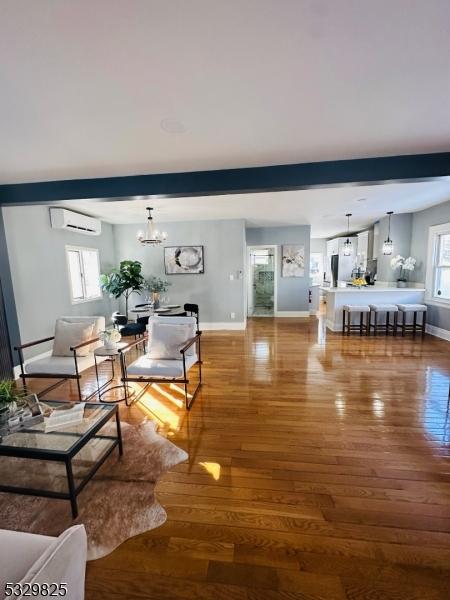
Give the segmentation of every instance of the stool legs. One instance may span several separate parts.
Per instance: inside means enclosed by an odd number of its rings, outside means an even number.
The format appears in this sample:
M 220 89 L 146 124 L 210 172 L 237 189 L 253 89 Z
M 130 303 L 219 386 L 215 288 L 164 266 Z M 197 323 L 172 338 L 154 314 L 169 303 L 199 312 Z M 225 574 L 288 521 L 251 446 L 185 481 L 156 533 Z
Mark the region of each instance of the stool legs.
M 422 312 L 422 338 L 426 337 L 425 336 L 426 330 L 426 320 L 427 322 L 426 315 L 426 311 Z

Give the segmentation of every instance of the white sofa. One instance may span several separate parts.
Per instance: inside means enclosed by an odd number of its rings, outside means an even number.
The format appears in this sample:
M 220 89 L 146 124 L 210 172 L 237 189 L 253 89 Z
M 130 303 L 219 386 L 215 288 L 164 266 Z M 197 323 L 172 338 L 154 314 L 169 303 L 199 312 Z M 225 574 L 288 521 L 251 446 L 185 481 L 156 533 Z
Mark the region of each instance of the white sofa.
M 66 584 L 67 590 L 66 599 L 71 600 L 84 600 L 84 595 L 87 542 L 85 529 L 83 525 L 76 525 L 68 529 L 57 538 L 27 533 L 5 530 L 0 530 L 0 598 L 6 598 L 5 591 L 6 584 L 41 584 L 45 583 Z M 22 599 L 30 596 L 22 593 L 28 591 L 22 587 L 21 595 L 12 594 L 10 597 Z M 44 593 L 37 596 L 33 594 L 33 598 L 49 598 Z M 20 585 L 15 588 L 20 591 Z

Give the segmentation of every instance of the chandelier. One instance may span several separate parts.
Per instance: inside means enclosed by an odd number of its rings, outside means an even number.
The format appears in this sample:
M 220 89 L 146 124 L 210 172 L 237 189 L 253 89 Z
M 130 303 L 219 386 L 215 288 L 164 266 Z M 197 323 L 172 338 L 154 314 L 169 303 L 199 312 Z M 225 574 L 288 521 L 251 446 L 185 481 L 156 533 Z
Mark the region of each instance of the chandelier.
M 148 207 L 145 209 L 148 211 L 147 224 L 146 231 L 138 230 L 137 237 L 138 241 L 143 245 L 155 246 L 160 244 L 167 239 L 167 233 L 164 231 L 160 232 L 159 230 L 155 229 L 155 225 L 152 216 L 151 212 L 154 208 Z

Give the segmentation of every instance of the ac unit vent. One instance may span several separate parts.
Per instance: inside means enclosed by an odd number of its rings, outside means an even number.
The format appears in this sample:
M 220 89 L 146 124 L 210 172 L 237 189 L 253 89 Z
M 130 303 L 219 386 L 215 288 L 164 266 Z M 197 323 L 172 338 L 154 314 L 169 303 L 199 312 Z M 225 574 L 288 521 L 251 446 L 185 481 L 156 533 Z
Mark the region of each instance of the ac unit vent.
M 85 235 L 101 235 L 101 221 L 97 219 L 68 210 L 59 208 L 50 208 L 50 213 L 51 225 L 53 229 L 69 229 Z

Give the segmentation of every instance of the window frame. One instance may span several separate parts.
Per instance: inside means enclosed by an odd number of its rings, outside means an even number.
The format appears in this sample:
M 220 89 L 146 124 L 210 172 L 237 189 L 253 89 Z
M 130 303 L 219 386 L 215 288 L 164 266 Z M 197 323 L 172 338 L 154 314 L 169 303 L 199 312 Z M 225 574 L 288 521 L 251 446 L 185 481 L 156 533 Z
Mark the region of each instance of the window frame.
M 98 248 L 80 246 L 66 245 L 65 250 L 69 289 L 72 305 L 73 305 L 96 301 L 103 298 L 103 293 L 99 285 L 99 295 L 90 297 L 86 297 L 85 270 L 83 255 L 83 251 L 95 252 L 97 259 L 98 270 L 99 276 L 101 272 L 100 263 L 100 254 Z M 74 298 L 71 276 L 69 256 L 69 252 L 79 252 L 79 258 L 81 281 L 83 296 L 82 298 Z
M 443 307 L 450 308 L 450 298 L 443 298 L 437 295 L 437 291 L 436 286 L 438 269 L 450 267 L 439 267 L 437 264 L 438 256 L 440 245 L 440 236 L 445 235 L 450 235 L 450 223 L 441 224 L 429 227 L 428 247 L 427 258 L 426 279 L 425 288 L 426 286 L 426 291 L 425 295 L 427 303 Z

